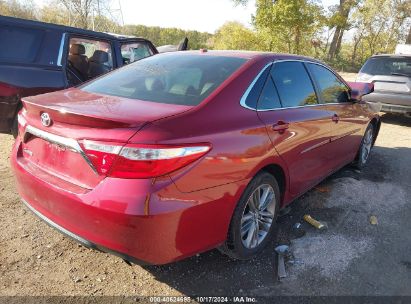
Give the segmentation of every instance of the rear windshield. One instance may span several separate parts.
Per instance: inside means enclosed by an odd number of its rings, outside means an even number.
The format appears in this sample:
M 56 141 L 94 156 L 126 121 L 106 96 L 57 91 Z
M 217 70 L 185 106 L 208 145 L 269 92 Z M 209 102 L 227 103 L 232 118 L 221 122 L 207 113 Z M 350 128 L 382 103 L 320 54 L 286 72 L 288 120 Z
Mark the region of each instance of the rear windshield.
M 214 56 L 179 54 L 168 54 L 156 55 L 136 62 L 82 86 L 81 89 L 88 92 L 103 94 L 147 101 L 162 103 L 185 105 L 193 106 L 197 105 L 213 92 L 216 88 L 239 68 L 246 60 L 241 58 Z
M 363 73 L 371 75 L 402 75 L 406 76 L 411 77 L 411 57 L 375 57 L 369 59 L 365 64 L 359 73 Z

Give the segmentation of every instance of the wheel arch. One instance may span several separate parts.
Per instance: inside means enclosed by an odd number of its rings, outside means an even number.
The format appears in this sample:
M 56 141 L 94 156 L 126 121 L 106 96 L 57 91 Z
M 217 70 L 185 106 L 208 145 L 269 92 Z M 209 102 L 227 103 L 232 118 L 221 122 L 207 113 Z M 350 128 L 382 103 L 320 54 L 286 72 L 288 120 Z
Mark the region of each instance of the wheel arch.
M 280 202 L 280 207 L 282 207 L 284 203 L 284 201 L 286 190 L 288 186 L 286 174 L 285 170 L 279 165 L 274 163 L 263 166 L 257 173 L 257 174 L 261 172 L 266 172 L 272 175 L 276 180 L 278 184 L 280 192 L 281 197 Z

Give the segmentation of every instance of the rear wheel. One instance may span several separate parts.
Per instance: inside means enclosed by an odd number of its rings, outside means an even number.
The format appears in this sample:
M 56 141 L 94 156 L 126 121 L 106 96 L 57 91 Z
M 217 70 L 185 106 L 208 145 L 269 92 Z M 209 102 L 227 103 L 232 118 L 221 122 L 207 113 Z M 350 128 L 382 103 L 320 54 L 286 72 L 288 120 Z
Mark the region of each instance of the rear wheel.
M 369 124 L 363 137 L 357 156 L 355 163 L 354 161 L 354 165 L 357 169 L 361 169 L 360 170 L 364 168 L 367 162 L 373 145 L 374 137 L 374 128 L 373 124 Z
M 237 259 L 248 259 L 262 251 L 273 235 L 278 211 L 280 195 L 278 184 L 275 178 L 270 173 L 262 172 L 255 176 L 245 190 L 236 207 L 230 225 L 227 239 L 224 245 L 219 248 L 224 254 Z

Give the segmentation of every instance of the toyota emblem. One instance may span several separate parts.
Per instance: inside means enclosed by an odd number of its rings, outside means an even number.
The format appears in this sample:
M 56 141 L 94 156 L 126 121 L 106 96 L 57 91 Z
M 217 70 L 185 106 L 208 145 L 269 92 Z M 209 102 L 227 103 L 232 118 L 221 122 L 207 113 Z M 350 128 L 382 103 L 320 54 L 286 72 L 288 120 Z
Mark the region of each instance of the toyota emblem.
M 41 122 L 43 126 L 47 127 L 51 125 L 52 121 L 49 114 L 47 113 L 42 113 L 41 116 Z

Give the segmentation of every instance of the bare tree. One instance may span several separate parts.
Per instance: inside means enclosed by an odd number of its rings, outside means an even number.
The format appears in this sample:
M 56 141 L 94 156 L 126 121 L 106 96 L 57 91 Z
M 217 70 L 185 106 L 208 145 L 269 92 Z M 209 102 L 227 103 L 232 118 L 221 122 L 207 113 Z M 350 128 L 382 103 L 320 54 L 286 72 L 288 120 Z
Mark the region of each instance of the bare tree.
M 94 8 L 94 4 L 95 0 L 60 0 L 61 2 L 66 8 L 69 13 L 70 25 L 75 25 L 84 28 L 89 28 L 89 18 L 91 15 Z
M 94 22 L 97 17 L 103 17 L 111 19 L 112 12 L 110 8 L 111 4 L 111 0 L 59 0 L 58 2 L 64 6 L 67 10 L 69 15 L 69 25 L 75 26 L 83 28 L 91 28 L 95 26 Z

